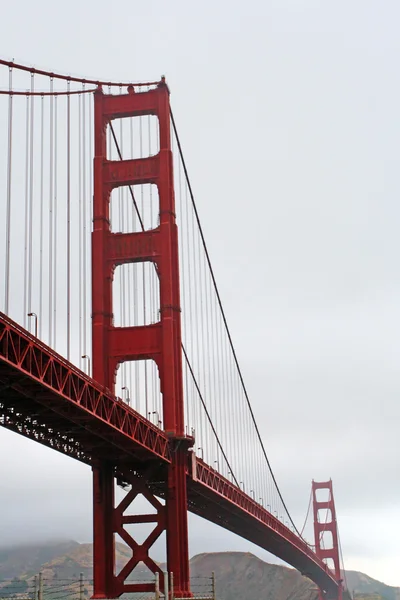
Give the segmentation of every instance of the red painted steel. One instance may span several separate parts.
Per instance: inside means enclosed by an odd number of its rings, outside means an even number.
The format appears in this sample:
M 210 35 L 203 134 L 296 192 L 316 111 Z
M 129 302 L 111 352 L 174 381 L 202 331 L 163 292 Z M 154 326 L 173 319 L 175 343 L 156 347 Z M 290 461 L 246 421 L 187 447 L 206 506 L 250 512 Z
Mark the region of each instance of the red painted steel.
M 170 444 L 166 435 L 138 413 L 113 396 L 100 385 L 6 316 L 0 312 L 0 393 L 5 397 L 4 417 L 10 429 L 26 428 L 26 435 L 90 464 L 105 454 L 121 461 L 134 459 L 138 461 L 158 459 L 167 462 L 171 461 Z M 32 407 L 43 417 L 42 426 L 29 422 L 35 414 Z M 62 426 L 58 431 L 53 427 L 45 428 L 56 421 Z M 70 437 L 62 435 L 63 430 L 73 432 Z M 24 413 L 25 403 L 32 408 Z
M 323 561 L 332 560 L 334 567 L 334 574 L 336 579 L 339 583 L 338 594 L 338 600 L 342 599 L 342 579 L 340 566 L 338 532 L 335 505 L 332 484 L 332 480 L 325 482 L 312 482 L 313 506 L 314 525 L 315 551 L 316 555 Z M 330 532 L 332 536 L 332 547 L 323 545 L 323 533 Z M 317 490 L 326 490 L 328 493 L 328 499 L 320 502 L 317 498 Z M 319 510 L 326 510 L 326 519 L 320 519 Z M 319 597 L 324 598 L 321 592 Z
M 102 487 L 108 503 L 113 506 L 113 483 L 115 474 L 123 481 L 133 484 L 133 492 L 128 493 L 123 505 L 108 513 L 111 518 L 96 525 L 105 526 L 120 534 L 125 524 L 138 521 L 126 512 L 136 493 L 143 493 L 157 508 L 156 533 L 164 528 L 167 520 L 155 496 L 166 499 L 168 477 L 167 466 L 170 462 L 170 444 L 165 434 L 122 402 L 112 397 L 98 384 L 0 312 L 0 425 L 93 466 L 97 489 Z M 187 506 L 188 510 L 229 530 L 275 554 L 305 574 L 324 590 L 329 598 L 338 598 L 338 584 L 335 575 L 307 545 L 263 507 L 212 468 L 190 454 L 184 468 L 188 487 Z M 128 418 L 116 421 L 114 411 L 108 408 L 104 413 L 99 397 L 110 407 L 115 404 Z M 106 455 L 118 469 L 108 469 L 103 459 Z M 139 422 L 140 426 L 127 430 L 125 424 L 127 419 L 131 423 Z M 114 580 L 116 592 L 122 587 L 120 574 Z M 126 536 L 122 538 L 130 545 L 135 545 Z M 132 473 L 132 465 L 136 466 L 136 473 Z M 107 564 L 112 564 L 111 555 Z M 99 472 L 103 463 L 103 472 Z
M 166 531 L 168 570 L 174 573 L 175 597 L 190 596 L 187 515 L 186 464 L 189 441 L 184 434 L 184 415 L 181 338 L 178 243 L 173 182 L 173 167 L 171 150 L 169 92 L 165 82 L 161 80 L 156 89 L 136 94 L 131 86 L 127 94 L 105 95 L 100 87 L 95 94 L 95 125 L 94 192 L 92 248 L 92 285 L 93 377 L 114 392 L 116 371 L 120 363 L 130 360 L 151 359 L 157 364 L 163 400 L 163 422 L 172 450 L 166 483 L 166 505 L 165 518 L 157 525 Z M 140 559 L 155 573 L 159 570 L 149 556 L 149 550 L 155 540 L 151 537 L 146 544 L 139 546 L 130 535 L 124 538 L 132 550 L 133 558 L 119 576 L 114 576 L 114 533 L 123 531 L 122 515 L 114 505 L 114 499 L 110 490 L 113 473 L 107 460 L 94 466 L 94 598 L 108 598 L 132 590 L 135 584 L 126 584 L 125 580 Z M 160 322 L 139 327 L 113 327 L 112 289 L 113 273 L 119 264 L 149 261 L 154 262 L 160 281 Z M 113 189 L 121 185 L 154 184 L 158 187 L 159 207 L 159 226 L 153 230 L 139 233 L 115 234 L 110 231 L 110 196 Z M 110 161 L 106 155 L 106 129 L 113 119 L 153 115 L 158 118 L 160 149 L 156 156 L 130 160 Z M 134 477 L 132 484 L 135 491 L 138 480 Z
M 189 451 L 192 440 L 184 435 L 184 427 L 178 249 L 171 150 L 169 92 L 166 83 L 162 81 L 151 91 L 137 93 L 130 84 L 126 94 L 105 95 L 100 87 L 95 91 L 94 225 L 92 251 L 93 380 L 0 312 L 0 425 L 92 466 L 93 473 L 94 567 L 94 597 L 111 598 L 126 592 L 152 592 L 155 585 L 127 582 L 127 578 L 139 562 L 144 562 L 152 572 L 163 576 L 158 565 L 150 558 L 150 549 L 162 533 L 166 531 L 168 568 L 174 575 L 174 596 L 190 597 L 189 577 L 187 515 L 188 510 L 221 526 L 272 552 L 313 580 L 322 590 L 321 597 L 342 600 L 342 591 L 336 518 L 331 482 L 313 483 L 315 551 L 248 495 Z M 113 327 L 112 282 L 115 267 L 132 262 L 153 262 L 160 279 L 160 322 L 140 327 Z M 163 397 L 164 432 L 114 396 L 116 368 L 125 360 L 151 359 L 157 364 Z M 160 226 L 150 231 L 124 234 L 110 232 L 109 209 L 111 191 L 118 186 L 148 183 L 158 185 Z M 155 114 L 159 124 L 160 152 L 155 156 L 132 160 L 110 161 L 106 155 L 106 129 L 113 119 Z M 132 557 L 119 573 L 115 573 L 114 537 L 117 533 L 131 549 Z M 127 532 L 127 526 L 138 523 L 152 523 L 155 527 L 141 545 Z M 128 510 L 138 495 L 143 495 L 153 507 L 155 514 L 133 515 Z M 115 479 L 130 488 L 121 502 L 115 507 Z M 10 62 L 9 66 L 70 81 L 85 80 L 37 71 Z M 321 548 L 321 533 L 331 531 L 334 545 L 329 549 Z M 331 522 L 320 524 L 317 512 L 322 509 L 330 510 Z M 327 502 L 317 502 L 317 489 L 328 489 L 330 496 Z M 334 573 L 325 564 L 325 559 L 333 559 Z

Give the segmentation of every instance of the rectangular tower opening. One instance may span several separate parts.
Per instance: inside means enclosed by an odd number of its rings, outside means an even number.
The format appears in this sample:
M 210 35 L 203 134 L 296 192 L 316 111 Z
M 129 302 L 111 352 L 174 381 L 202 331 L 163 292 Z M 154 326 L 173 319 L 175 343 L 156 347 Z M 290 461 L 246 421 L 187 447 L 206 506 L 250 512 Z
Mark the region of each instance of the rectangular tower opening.
M 322 535 L 322 544 L 324 549 L 328 550 L 333 549 L 333 539 L 332 532 L 330 531 L 324 531 Z
M 160 388 L 160 380 L 157 364 L 152 360 L 140 360 L 138 361 L 128 361 L 120 364 L 117 372 L 115 392 L 119 397 L 131 407 L 158 427 L 163 429 L 163 415 L 162 396 Z
M 159 198 L 157 185 L 151 184 L 139 184 L 141 185 L 121 186 L 112 190 L 110 201 L 110 217 L 111 231 L 114 233 L 133 233 L 155 229 L 159 224 Z
M 316 498 L 317 502 L 328 502 L 330 499 L 330 492 L 329 488 L 319 488 L 315 491 L 316 495 Z
M 146 116 L 128 117 L 113 120 L 107 126 L 107 156 L 108 160 L 127 160 L 150 157 L 156 155 L 159 151 L 160 146 L 159 125 L 158 118 L 154 115 L 144 115 Z
M 318 522 L 323 524 L 324 523 L 331 523 L 332 521 L 332 514 L 330 509 L 319 509 L 317 514 Z
M 160 320 L 160 291 L 159 280 L 154 263 L 148 262 L 122 264 L 115 269 L 113 283 L 113 305 L 114 327 L 120 327 L 141 326 L 155 323 Z

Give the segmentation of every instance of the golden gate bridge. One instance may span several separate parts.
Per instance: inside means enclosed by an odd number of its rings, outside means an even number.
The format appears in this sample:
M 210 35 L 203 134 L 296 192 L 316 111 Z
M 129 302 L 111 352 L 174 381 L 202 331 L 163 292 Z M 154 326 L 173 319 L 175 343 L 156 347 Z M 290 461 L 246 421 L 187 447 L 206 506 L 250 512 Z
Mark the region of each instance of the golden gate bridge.
M 126 592 L 151 592 L 156 584 L 133 582 L 127 578 L 141 562 L 163 583 L 164 574 L 150 553 L 155 542 L 165 533 L 168 572 L 173 574 L 173 597 L 191 598 L 187 516 L 189 511 L 241 536 L 289 563 L 317 584 L 321 597 L 341 599 L 343 592 L 341 550 L 331 481 L 311 484 L 315 540 L 307 541 L 294 522 L 277 484 L 245 385 L 212 266 L 170 101 L 170 91 L 165 80 L 144 83 L 101 81 L 68 76 L 0 60 L 1 143 L 0 160 L 0 238 L 3 243 L 0 258 L 0 425 L 92 466 L 93 478 L 94 598 L 115 598 Z M 133 554 L 119 573 L 115 572 L 115 539 L 122 539 Z M 154 525 L 145 542 L 139 544 L 129 526 L 146 523 Z M 152 506 L 152 514 L 136 514 L 131 508 L 137 496 L 143 496 Z M 115 499 L 115 482 L 125 488 L 125 496 L 118 504 Z

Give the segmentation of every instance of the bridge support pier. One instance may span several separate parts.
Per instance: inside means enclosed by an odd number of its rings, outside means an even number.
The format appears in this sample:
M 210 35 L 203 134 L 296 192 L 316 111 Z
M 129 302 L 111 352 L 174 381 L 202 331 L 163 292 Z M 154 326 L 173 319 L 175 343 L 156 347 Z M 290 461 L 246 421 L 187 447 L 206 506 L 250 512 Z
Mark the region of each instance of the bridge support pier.
M 99 600 L 119 597 L 123 592 L 135 593 L 154 592 L 155 584 L 150 582 L 127 582 L 127 578 L 141 562 L 155 575 L 158 574 L 161 589 L 164 589 L 164 574 L 160 567 L 150 556 L 151 548 L 165 530 L 167 537 L 168 572 L 174 573 L 174 598 L 191 597 L 188 552 L 187 507 L 186 488 L 182 479 L 186 474 L 185 466 L 186 456 L 185 448 L 177 447 L 175 451 L 165 488 L 166 501 L 164 505 L 149 489 L 145 482 L 146 477 L 140 477 L 127 471 L 122 472 L 123 482 L 130 485 L 130 489 L 120 503 L 115 507 L 114 490 L 115 472 L 109 464 L 101 463 L 93 467 L 94 502 L 93 507 L 94 533 L 94 587 L 93 598 Z M 132 551 L 132 556 L 117 574 L 116 569 L 115 537 L 116 533 Z M 145 540 L 139 544 L 127 530 L 125 524 L 154 523 L 154 527 Z M 136 498 L 142 495 L 155 510 L 150 514 L 129 514 L 129 508 Z

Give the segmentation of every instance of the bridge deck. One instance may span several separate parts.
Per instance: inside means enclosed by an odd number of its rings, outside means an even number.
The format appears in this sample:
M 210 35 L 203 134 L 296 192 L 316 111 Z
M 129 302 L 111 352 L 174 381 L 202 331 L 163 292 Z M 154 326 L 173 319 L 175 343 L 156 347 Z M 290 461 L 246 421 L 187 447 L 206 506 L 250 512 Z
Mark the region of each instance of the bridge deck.
M 164 467 L 170 460 L 170 449 L 167 436 L 138 413 L 116 398 L 89 377 L 0 312 L 0 425 L 88 464 L 105 457 L 118 466 L 138 469 L 150 461 L 158 465 L 157 480 L 149 485 L 157 495 L 164 496 L 166 471 Z M 330 596 L 336 597 L 338 585 L 333 574 L 300 537 L 294 534 L 270 513 L 241 490 L 201 460 L 196 459 L 187 466 L 188 488 L 188 510 L 233 532 L 276 555 L 309 577 Z

